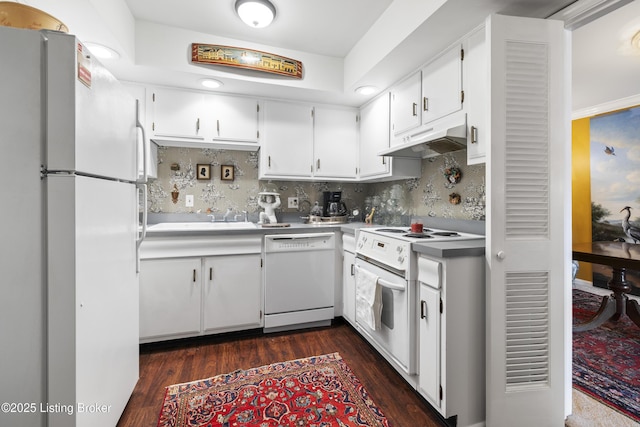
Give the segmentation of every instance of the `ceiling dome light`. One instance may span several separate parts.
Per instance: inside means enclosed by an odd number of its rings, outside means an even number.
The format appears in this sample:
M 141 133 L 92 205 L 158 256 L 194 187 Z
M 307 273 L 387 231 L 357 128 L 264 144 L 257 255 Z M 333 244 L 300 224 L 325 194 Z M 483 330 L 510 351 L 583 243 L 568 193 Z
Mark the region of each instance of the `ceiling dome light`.
M 248 25 L 255 28 L 262 28 L 267 26 L 272 22 L 275 17 L 276 11 L 274 5 L 268 0 L 237 0 L 235 4 L 235 8 L 238 15 L 241 19 L 244 22 Z
M 377 92 L 378 88 L 374 86 L 362 86 L 355 89 L 355 92 L 361 95 L 371 95 Z
M 213 79 L 206 78 L 200 80 L 201 85 L 207 88 L 212 89 L 218 88 L 224 85 L 223 84 L 223 83 L 217 80 Z
M 120 54 L 116 51 L 104 45 L 96 43 L 90 42 L 83 43 L 95 57 L 102 59 L 116 59 L 120 58 Z

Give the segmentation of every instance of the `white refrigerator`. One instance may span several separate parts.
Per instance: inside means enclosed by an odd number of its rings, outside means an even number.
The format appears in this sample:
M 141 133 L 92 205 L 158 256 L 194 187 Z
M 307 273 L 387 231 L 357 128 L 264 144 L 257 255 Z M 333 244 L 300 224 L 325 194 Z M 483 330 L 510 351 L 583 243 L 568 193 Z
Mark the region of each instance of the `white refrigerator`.
M 136 128 L 136 102 L 115 78 L 95 60 L 75 37 L 57 32 L 37 31 L 0 27 L 0 172 L 4 189 L 0 206 L 0 343 L 0 426 L 114 427 L 129 399 L 139 375 L 139 351 L 137 251 L 141 237 L 138 225 L 139 208 L 138 195 L 145 190 L 139 181 L 136 155 L 140 132 Z

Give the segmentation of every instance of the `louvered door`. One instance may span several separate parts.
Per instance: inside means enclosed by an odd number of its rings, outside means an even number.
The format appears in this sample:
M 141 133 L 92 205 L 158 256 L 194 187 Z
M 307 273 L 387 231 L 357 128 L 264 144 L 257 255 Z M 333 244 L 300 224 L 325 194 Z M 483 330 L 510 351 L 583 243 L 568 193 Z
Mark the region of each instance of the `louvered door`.
M 571 383 L 566 364 L 570 331 L 565 305 L 569 282 L 566 267 L 570 260 L 569 184 L 569 132 L 568 97 L 565 62 L 565 33 L 561 22 L 499 16 L 491 16 L 487 23 L 487 39 L 490 44 L 490 146 L 487 164 L 489 205 L 487 214 L 488 238 L 487 337 L 487 425 L 494 427 L 531 426 L 564 426 L 566 396 Z

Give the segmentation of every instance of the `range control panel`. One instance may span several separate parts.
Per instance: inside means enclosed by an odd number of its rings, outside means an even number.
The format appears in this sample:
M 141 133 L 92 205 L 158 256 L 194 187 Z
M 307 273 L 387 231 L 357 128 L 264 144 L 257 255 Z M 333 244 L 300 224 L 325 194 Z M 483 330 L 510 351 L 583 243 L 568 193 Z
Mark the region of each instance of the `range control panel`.
M 391 267 L 397 270 L 407 270 L 411 253 L 410 248 L 410 243 L 397 239 L 390 238 L 364 232 L 360 232 L 356 246 L 357 253 Z

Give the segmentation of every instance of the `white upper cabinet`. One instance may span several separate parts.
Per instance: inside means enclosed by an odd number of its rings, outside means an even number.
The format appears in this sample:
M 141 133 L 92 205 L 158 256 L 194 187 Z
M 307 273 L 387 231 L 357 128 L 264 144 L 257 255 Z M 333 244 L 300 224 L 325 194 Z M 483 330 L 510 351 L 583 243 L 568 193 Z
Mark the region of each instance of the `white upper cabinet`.
M 460 44 L 446 51 L 422 70 L 422 91 L 421 108 L 422 112 L 421 123 L 426 124 L 460 110 L 462 107 L 463 98 L 462 87 L 462 49 Z
M 358 133 L 357 129 L 356 110 L 334 107 L 316 107 L 306 104 L 267 100 L 264 104 L 264 119 L 263 136 L 261 143 L 259 178 L 299 179 L 348 180 L 356 178 Z
M 260 157 L 260 178 L 281 177 L 311 177 L 313 166 L 313 108 L 309 105 L 269 100 L 264 102 L 264 137 L 261 144 Z
M 391 92 L 391 123 L 393 136 L 396 137 L 406 132 L 419 126 L 421 122 L 420 112 L 422 73 L 417 72 L 393 88 Z M 391 144 L 396 144 L 392 139 Z
M 487 52 L 485 40 L 485 27 L 483 26 L 474 32 L 465 40 L 465 58 L 463 62 L 463 81 L 465 93 L 464 107 L 467 114 L 467 164 L 473 164 L 485 163 L 487 137 L 486 114 L 488 107 L 488 81 Z
M 355 179 L 357 175 L 358 116 L 356 111 L 351 109 L 340 109 L 328 107 L 314 107 L 314 178 L 334 178 Z
M 419 177 L 421 172 L 421 159 L 395 158 L 377 155 L 377 153 L 388 148 L 390 143 L 390 93 L 386 92 L 361 108 L 359 159 L 359 177 L 361 181 L 378 181 L 414 178 Z
M 391 93 L 391 136 L 390 147 L 410 141 L 412 135 L 429 131 L 431 123 L 462 109 L 464 94 L 462 88 L 462 66 L 463 50 L 459 43 L 445 51 L 422 69 L 392 88 Z
M 387 174 L 390 169 L 390 158 L 376 155 L 377 153 L 389 147 L 389 135 L 390 119 L 389 115 L 390 107 L 390 94 L 386 93 L 366 105 L 361 109 L 360 132 L 360 179 Z
M 151 131 L 153 137 L 158 137 L 177 138 L 181 139 L 203 141 L 204 137 L 201 120 L 204 112 L 204 94 L 202 93 L 173 89 L 155 89 L 149 93 L 151 99 L 148 103 L 152 111 L 152 122 Z
M 207 100 L 207 118 L 211 118 L 214 128 L 212 138 L 214 140 L 251 142 L 257 143 L 259 140 L 259 117 L 260 107 L 258 99 L 238 97 L 212 95 Z
M 147 107 L 150 112 L 151 132 L 150 138 L 160 145 L 245 150 L 258 150 L 260 113 L 259 101 L 251 98 L 214 95 L 200 92 L 163 88 L 150 88 L 148 92 Z

